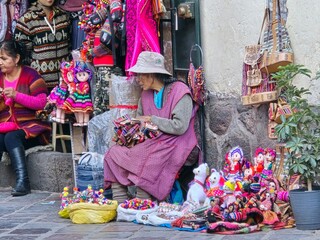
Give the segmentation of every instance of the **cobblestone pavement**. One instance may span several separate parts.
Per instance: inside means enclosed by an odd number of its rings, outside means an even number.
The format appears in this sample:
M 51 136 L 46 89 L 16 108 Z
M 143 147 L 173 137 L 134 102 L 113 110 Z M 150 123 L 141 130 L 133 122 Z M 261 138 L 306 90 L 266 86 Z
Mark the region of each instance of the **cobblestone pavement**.
M 0 239 L 12 240 L 19 239 L 29 240 L 38 239 L 54 240 L 93 239 L 110 239 L 151 240 L 155 239 L 160 240 L 194 239 L 201 240 L 207 239 L 228 240 L 234 239 L 241 240 L 241 239 L 248 240 L 299 240 L 320 239 L 320 231 L 300 231 L 295 228 L 272 231 L 263 231 L 254 233 L 239 235 L 224 235 L 189 232 L 181 231 L 160 227 L 146 226 L 128 222 L 118 222 L 114 221 L 104 224 L 74 224 L 68 219 L 59 218 L 58 212 L 60 204 L 59 193 L 55 193 L 35 191 L 30 194 L 23 197 L 12 197 L 10 194 L 10 189 L 5 188 L 0 189 Z

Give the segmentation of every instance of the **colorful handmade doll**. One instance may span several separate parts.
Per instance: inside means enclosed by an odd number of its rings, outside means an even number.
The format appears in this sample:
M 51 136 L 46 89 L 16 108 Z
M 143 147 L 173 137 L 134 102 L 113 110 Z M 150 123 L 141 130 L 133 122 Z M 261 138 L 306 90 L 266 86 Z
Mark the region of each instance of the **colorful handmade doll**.
M 229 153 L 226 160 L 227 161 L 226 163 L 228 166 L 228 170 L 229 172 L 224 176 L 228 179 L 241 179 L 242 177 L 242 170 L 243 158 L 243 154 L 242 147 L 241 149 L 238 145 L 237 147 L 232 148 Z
M 265 196 L 265 198 L 261 203 L 259 207 L 260 207 L 260 209 L 263 213 L 263 219 L 264 219 L 262 223 L 266 224 L 270 224 L 271 225 L 279 221 L 279 219 L 277 215 L 273 210 L 273 204 L 274 200 L 269 192 L 267 192 Z
M 193 169 L 194 176 L 194 180 L 191 183 L 189 189 L 187 193 L 187 201 L 199 205 L 204 203 L 206 198 L 205 187 L 204 188 L 205 181 L 209 174 L 210 169 L 209 168 L 207 163 L 201 163 L 197 168 Z
M 75 80 L 76 84 L 75 91 L 71 93 L 67 99 L 66 98 L 65 104 L 66 108 L 75 114 L 76 120 L 77 122 L 73 126 L 87 126 L 89 121 L 89 117 L 93 110 L 93 107 L 91 97 L 90 82 L 92 78 L 93 74 L 89 68 L 86 62 L 77 62 L 74 69 L 75 73 Z
M 69 94 L 74 92 L 75 88 L 74 75 L 74 67 L 73 62 L 62 62 L 61 67 L 61 77 L 59 85 L 54 88 L 51 92 L 47 99 L 49 103 L 50 103 L 54 104 L 56 108 L 56 112 L 55 117 L 51 117 L 53 121 L 61 123 L 65 123 L 65 115 L 66 109 L 65 104 L 64 104 L 66 99 Z
M 271 170 L 273 166 L 273 164 L 275 161 L 276 155 L 276 151 L 274 149 L 270 148 L 266 148 L 265 151 L 265 152 L 264 169 Z
M 209 206 L 212 198 L 215 197 L 222 196 L 224 192 L 223 191 L 222 189 L 224 185 L 225 181 L 223 177 L 220 172 L 219 172 L 215 169 L 213 168 L 212 167 L 210 176 L 206 178 L 206 194 L 207 196 L 205 201 L 203 205 L 205 206 Z
M 233 180 L 229 180 L 225 182 L 223 187 L 224 193 L 223 197 L 222 195 L 223 201 L 223 203 L 221 205 L 222 208 L 226 209 L 228 206 L 236 201 L 236 198 L 234 193 L 236 188 L 236 182 Z
M 214 197 L 210 199 L 210 207 L 206 212 L 206 217 L 208 222 L 211 223 L 216 222 L 222 219 L 221 211 L 220 210 L 220 206 L 222 203 L 222 202 L 221 198 L 217 197 Z
M 267 190 L 270 194 L 272 199 L 276 199 L 277 198 L 277 194 L 279 189 L 279 184 L 277 180 L 278 179 L 272 178 L 269 182 L 268 187 L 267 185 Z
M 265 153 L 264 149 L 259 147 L 260 148 L 257 148 L 255 152 L 254 163 L 255 172 L 259 174 L 260 173 L 261 173 L 264 168 L 265 154 Z
M 247 183 L 251 183 L 252 181 L 252 179 L 255 173 L 254 167 L 252 165 L 249 161 L 246 161 L 243 167 L 243 174 L 244 172 L 243 182 Z

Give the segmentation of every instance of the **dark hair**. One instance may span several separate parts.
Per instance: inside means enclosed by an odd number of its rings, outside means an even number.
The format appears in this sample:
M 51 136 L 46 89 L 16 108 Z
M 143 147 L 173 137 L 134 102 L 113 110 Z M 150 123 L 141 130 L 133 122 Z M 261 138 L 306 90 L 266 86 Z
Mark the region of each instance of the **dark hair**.
M 169 75 L 161 73 L 154 73 L 154 75 L 155 77 L 163 82 L 165 83 L 163 84 L 169 84 L 178 80 Z
M 0 50 L 4 50 L 6 54 L 13 58 L 16 58 L 18 54 L 19 56 L 20 54 L 20 58 L 18 62 L 18 65 L 24 64 L 26 51 L 24 44 L 20 42 L 13 40 L 6 40 L 0 43 Z

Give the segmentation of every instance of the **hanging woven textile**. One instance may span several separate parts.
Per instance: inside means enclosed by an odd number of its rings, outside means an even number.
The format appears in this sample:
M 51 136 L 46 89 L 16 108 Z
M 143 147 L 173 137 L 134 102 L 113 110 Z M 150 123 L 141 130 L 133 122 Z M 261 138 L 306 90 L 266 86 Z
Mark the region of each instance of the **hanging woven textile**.
M 163 0 L 152 0 L 152 9 L 154 16 L 155 21 L 156 19 L 158 31 L 158 35 L 160 38 L 160 30 L 159 32 L 160 26 L 160 19 L 166 11 L 166 9 L 164 5 Z
M 157 26 L 153 16 L 151 0 L 140 1 L 134 0 L 127 0 L 126 15 L 126 29 L 127 47 L 125 65 L 125 69 L 128 69 L 135 65 L 140 52 L 145 51 L 150 51 L 160 53 L 160 45 L 157 33 Z M 127 72 L 129 77 L 133 73 Z
M 188 76 L 188 84 L 190 88 L 192 95 L 193 100 L 200 106 L 204 104 L 206 96 L 205 82 L 204 69 L 202 64 L 203 52 L 201 47 L 197 44 L 193 45 L 190 51 L 190 62 Z M 200 51 L 200 64 L 198 68 L 196 68 L 193 62 L 192 57 L 192 52 L 197 50 L 197 47 Z
M 200 156 L 202 162 L 206 162 L 205 145 L 205 125 L 204 121 L 205 115 L 205 110 L 204 108 L 206 97 L 205 78 L 203 64 L 203 53 L 202 49 L 198 44 L 194 44 L 191 48 L 190 53 L 190 62 L 188 75 L 187 79 L 188 83 L 192 96 L 193 100 L 199 107 L 199 128 L 201 140 Z M 198 67 L 196 69 L 194 62 L 192 58 L 193 54 L 192 53 L 198 51 L 196 50 L 200 51 L 200 55 Z

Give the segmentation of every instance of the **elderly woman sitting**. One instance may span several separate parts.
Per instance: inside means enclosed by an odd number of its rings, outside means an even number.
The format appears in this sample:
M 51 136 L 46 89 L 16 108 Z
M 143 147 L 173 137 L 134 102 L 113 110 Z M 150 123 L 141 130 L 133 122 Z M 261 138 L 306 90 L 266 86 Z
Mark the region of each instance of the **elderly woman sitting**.
M 105 155 L 104 162 L 104 175 L 106 187 L 109 187 L 112 182 L 113 199 L 122 202 L 127 199 L 127 186 L 135 185 L 137 189 L 136 197 L 141 198 L 154 198 L 161 201 L 167 197 L 171 190 L 178 172 L 184 164 L 188 156 L 197 144 L 197 140 L 194 129 L 194 117 L 196 109 L 193 105 L 191 94 L 188 87 L 184 82 L 178 81 L 172 78 L 170 73 L 164 68 L 164 57 L 158 53 L 145 51 L 140 53 L 136 65 L 127 70 L 137 74 L 137 80 L 142 89 L 143 89 L 137 112 L 137 118 L 145 122 L 150 122 L 158 127 L 160 134 L 153 138 L 149 139 L 130 148 L 125 146 L 115 145 L 109 149 Z

